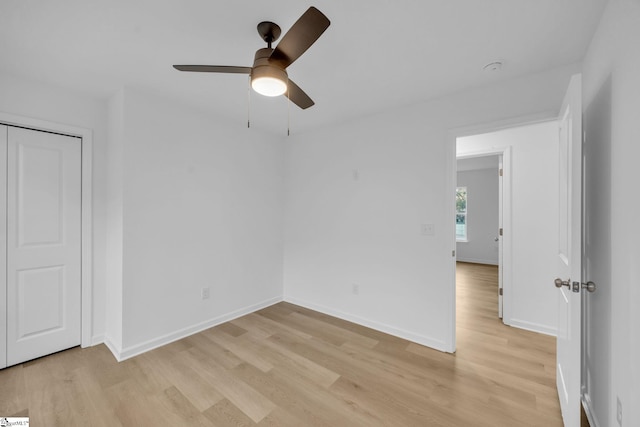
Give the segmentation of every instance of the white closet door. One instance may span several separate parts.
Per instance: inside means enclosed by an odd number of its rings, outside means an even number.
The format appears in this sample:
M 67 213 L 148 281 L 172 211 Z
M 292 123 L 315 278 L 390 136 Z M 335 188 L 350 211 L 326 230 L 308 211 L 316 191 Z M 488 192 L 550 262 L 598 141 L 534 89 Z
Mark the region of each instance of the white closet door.
M 7 176 L 7 366 L 79 345 L 81 340 L 81 142 L 78 138 L 19 128 L 8 127 Z

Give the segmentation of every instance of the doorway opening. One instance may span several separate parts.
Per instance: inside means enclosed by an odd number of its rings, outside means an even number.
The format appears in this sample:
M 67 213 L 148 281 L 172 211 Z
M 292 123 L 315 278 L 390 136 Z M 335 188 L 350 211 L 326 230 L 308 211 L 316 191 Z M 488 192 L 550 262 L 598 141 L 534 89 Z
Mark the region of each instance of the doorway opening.
M 455 270 L 456 260 L 498 266 L 500 283 L 493 302 L 498 301 L 497 318 L 502 314 L 502 322 L 507 325 L 549 335 L 556 335 L 557 321 L 553 302 L 557 297 L 554 286 L 549 286 L 549 278 L 554 261 L 557 232 L 558 195 L 556 166 L 557 162 L 558 120 L 554 117 L 542 120 L 522 121 L 464 130 L 450 134 L 448 187 L 452 249 L 452 296 L 453 314 L 452 347 L 455 352 L 456 307 Z M 467 171 L 467 180 L 458 182 L 458 169 L 465 173 L 464 169 L 482 170 L 465 166 L 463 162 L 489 162 L 493 171 L 485 173 L 495 183 L 493 199 L 502 199 L 502 206 L 498 207 L 490 225 L 474 225 L 474 216 L 488 199 L 476 186 L 483 179 L 479 173 Z M 458 185 L 466 188 L 468 203 L 462 219 L 456 209 L 456 189 Z M 467 239 L 459 242 L 456 238 L 456 230 L 461 220 L 467 221 Z M 475 238 L 486 249 L 484 254 L 470 254 L 466 249 L 471 247 Z
M 503 217 L 504 207 L 502 190 L 503 190 L 505 148 L 501 150 L 457 156 L 456 193 L 456 255 L 457 261 L 498 267 L 495 273 L 498 286 L 495 295 L 497 302 L 497 316 L 503 319 Z

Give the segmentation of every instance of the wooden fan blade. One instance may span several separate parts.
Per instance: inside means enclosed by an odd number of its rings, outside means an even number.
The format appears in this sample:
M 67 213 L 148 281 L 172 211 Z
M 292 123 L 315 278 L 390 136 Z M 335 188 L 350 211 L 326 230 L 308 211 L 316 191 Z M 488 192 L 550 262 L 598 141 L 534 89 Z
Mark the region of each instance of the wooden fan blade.
M 322 34 L 330 26 L 330 21 L 324 14 L 314 7 L 310 7 L 293 25 L 287 33 L 283 37 L 270 56 L 270 61 L 274 61 L 279 63 L 284 68 L 288 67 L 304 53 Z
M 246 74 L 250 74 L 252 69 L 251 67 L 229 66 L 198 65 L 173 65 L 174 68 L 180 71 L 195 72 L 223 73 L 231 73 Z
M 285 94 L 292 102 L 302 109 L 307 109 L 315 104 L 313 100 L 298 86 L 291 80 L 288 80 L 288 90 Z

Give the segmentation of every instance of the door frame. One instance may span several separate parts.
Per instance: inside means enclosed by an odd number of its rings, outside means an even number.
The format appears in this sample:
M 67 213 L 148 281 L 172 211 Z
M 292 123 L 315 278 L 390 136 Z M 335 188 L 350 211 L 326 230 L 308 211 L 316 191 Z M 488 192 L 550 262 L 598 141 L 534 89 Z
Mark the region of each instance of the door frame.
M 540 113 L 513 117 L 469 126 L 456 127 L 448 129 L 446 136 L 446 152 L 445 211 L 445 232 L 450 238 L 450 247 L 451 259 L 449 267 L 449 304 L 450 308 L 449 329 L 449 335 L 444 345 L 445 351 L 452 353 L 456 351 L 456 252 L 455 225 L 455 192 L 457 177 L 457 163 L 456 148 L 457 138 L 492 132 L 557 120 L 557 111 L 546 111 Z M 506 230 L 505 223 L 509 221 L 509 228 L 511 218 L 503 218 L 504 235 L 508 238 L 503 239 L 503 263 L 507 264 L 506 259 L 511 260 L 511 247 L 510 234 Z M 503 287 L 510 279 L 510 272 L 505 269 L 503 273 Z M 503 321 L 508 324 L 505 318 L 510 319 L 508 310 L 503 313 Z M 511 192 L 510 185 L 508 190 L 503 187 L 503 193 Z M 508 180 L 504 179 L 502 185 L 506 185 Z M 505 204 L 507 199 L 502 199 Z M 507 166 L 502 166 L 506 170 Z
M 465 153 L 456 157 L 456 175 L 457 173 L 457 160 L 483 157 L 498 156 L 501 160 L 501 167 L 503 171 L 499 185 L 499 226 L 503 231 L 502 235 L 498 235 L 502 249 L 498 259 L 499 277 L 499 288 L 503 289 L 503 293 L 510 296 L 512 292 L 506 292 L 504 289 L 510 289 L 511 281 L 511 262 L 512 256 L 511 225 L 511 146 L 499 147 L 476 150 Z M 506 309 L 508 316 L 504 314 L 504 306 L 510 307 L 511 303 L 504 305 L 504 295 L 498 295 L 499 303 L 499 309 L 498 313 L 499 317 L 505 324 L 510 325 L 511 311 Z M 507 265 L 508 274 L 504 271 Z M 456 249 L 456 262 L 458 257 Z
M 81 237 L 81 347 L 87 347 L 97 343 L 92 342 L 93 320 L 93 260 L 92 189 L 92 162 L 93 142 L 91 129 L 58 123 L 0 112 L 0 124 L 21 127 L 40 131 L 56 133 L 81 138 L 81 144 Z

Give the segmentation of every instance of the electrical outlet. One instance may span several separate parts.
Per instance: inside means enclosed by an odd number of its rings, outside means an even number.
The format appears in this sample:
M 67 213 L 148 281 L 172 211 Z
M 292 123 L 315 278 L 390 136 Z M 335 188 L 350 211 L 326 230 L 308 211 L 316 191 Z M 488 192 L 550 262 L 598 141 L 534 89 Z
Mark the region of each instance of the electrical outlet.
M 201 297 L 203 300 L 208 299 L 209 299 L 210 295 L 210 288 L 208 287 L 203 287 L 201 290 Z
M 359 285 L 354 283 L 353 285 L 352 283 L 352 293 L 355 295 L 359 295 Z
M 617 421 L 620 426 L 622 426 L 622 404 L 619 397 L 617 397 Z

